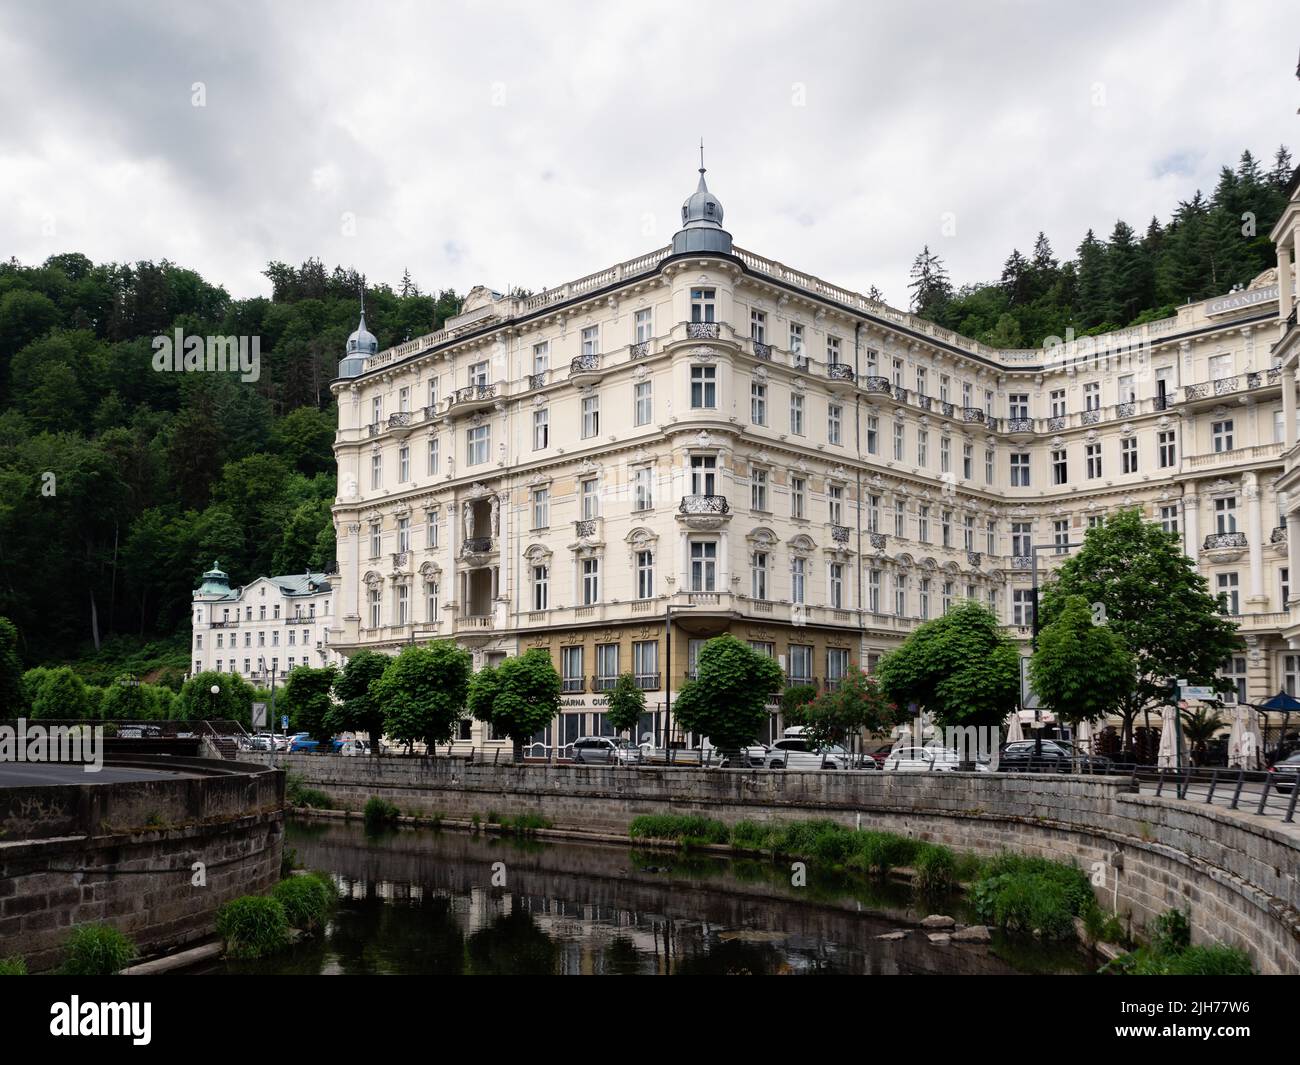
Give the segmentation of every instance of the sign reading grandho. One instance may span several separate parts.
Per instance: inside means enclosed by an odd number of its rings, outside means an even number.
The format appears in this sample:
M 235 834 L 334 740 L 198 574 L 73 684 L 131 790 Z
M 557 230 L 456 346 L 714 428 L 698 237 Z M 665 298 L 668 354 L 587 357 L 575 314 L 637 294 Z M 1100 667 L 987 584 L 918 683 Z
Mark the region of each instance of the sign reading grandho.
M 1256 289 L 1248 289 L 1235 292 L 1207 302 L 1205 306 L 1205 312 L 1207 316 L 1223 314 L 1264 303 L 1276 301 L 1279 296 L 1279 286 L 1276 284 Z

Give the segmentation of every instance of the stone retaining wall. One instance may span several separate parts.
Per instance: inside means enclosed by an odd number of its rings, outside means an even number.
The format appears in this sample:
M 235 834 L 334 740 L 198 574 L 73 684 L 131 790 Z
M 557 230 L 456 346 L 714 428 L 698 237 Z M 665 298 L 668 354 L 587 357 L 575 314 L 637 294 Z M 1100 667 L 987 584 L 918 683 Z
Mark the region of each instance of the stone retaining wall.
M 339 807 L 360 809 L 372 795 L 387 798 L 405 813 L 462 818 L 537 813 L 564 830 L 625 833 L 632 818 L 643 813 L 698 813 L 724 821 L 827 818 L 849 825 L 889 830 L 983 854 L 1007 850 L 1078 862 L 1095 874 L 1099 901 L 1142 927 L 1169 907 L 1189 908 L 1195 942 L 1220 942 L 1247 950 L 1263 973 L 1300 973 L 1300 828 L 1247 813 L 1171 798 L 1137 794 L 1127 779 L 1038 774 L 855 774 L 552 765 L 468 765 L 460 760 L 281 755 L 276 762 L 331 796 Z
M 0 956 L 23 955 L 31 972 L 57 967 L 70 930 L 78 924 L 108 922 L 133 939 L 142 953 L 152 954 L 212 935 L 216 909 L 234 897 L 268 891 L 279 879 L 283 838 L 283 773 L 260 767 L 169 760 L 168 768 L 191 768 L 203 775 L 114 783 L 0 789 Z M 203 862 L 206 886 L 195 886 L 193 863 Z

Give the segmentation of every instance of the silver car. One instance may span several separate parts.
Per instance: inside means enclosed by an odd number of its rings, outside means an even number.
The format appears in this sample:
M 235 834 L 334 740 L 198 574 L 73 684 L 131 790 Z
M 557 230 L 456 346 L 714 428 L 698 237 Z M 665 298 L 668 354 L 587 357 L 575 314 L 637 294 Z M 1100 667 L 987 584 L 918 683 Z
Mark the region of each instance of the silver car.
M 889 772 L 925 772 L 958 771 L 961 765 L 961 758 L 957 751 L 951 748 L 932 746 L 930 747 L 908 747 L 895 750 L 888 755 L 881 766 L 882 770 Z M 976 762 L 975 771 L 982 772 L 989 771 L 988 765 Z
M 776 741 L 767 752 L 767 766 L 771 769 L 811 770 L 832 769 L 843 770 L 849 767 L 849 756 L 843 747 L 835 744 L 809 751 L 807 741 L 800 737 L 784 737 Z

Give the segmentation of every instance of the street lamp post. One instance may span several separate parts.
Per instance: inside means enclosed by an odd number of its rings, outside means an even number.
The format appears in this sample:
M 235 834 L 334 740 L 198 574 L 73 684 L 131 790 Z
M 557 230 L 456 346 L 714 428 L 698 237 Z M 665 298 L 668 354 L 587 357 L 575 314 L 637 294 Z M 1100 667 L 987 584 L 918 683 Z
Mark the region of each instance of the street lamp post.
M 694 604 L 679 604 L 675 606 L 670 604 L 665 607 L 665 657 L 664 690 L 665 694 L 664 717 L 664 748 L 666 761 L 670 760 L 671 712 L 672 668 L 672 617 L 675 612 L 694 608 Z
M 215 720 L 216 712 L 216 702 L 217 698 L 220 693 L 220 686 L 214 683 L 210 689 L 210 711 L 211 715 Z

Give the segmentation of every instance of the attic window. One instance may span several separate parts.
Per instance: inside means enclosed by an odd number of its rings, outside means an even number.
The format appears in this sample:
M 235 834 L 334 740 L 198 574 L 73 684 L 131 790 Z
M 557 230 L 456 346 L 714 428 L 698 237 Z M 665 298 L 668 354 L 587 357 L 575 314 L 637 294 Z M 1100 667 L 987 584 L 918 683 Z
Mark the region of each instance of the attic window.
M 711 201 L 706 203 L 706 213 L 711 216 L 714 212 L 715 204 Z

